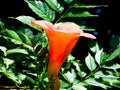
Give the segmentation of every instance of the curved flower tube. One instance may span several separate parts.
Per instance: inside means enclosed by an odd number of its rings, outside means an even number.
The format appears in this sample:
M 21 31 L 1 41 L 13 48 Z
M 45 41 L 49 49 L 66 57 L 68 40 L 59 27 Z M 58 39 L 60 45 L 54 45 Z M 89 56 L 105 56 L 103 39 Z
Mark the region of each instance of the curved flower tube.
M 74 23 L 66 23 L 58 24 L 56 28 L 52 23 L 51 23 L 45 20 L 40 20 L 36 21 L 33 21 L 31 22 L 32 24 L 37 26 L 43 29 L 46 33 L 47 34 L 50 46 L 50 60 L 48 66 L 48 77 L 51 82 L 51 89 L 54 90 L 59 90 L 60 82 L 59 84 L 59 79 L 57 75 L 59 74 L 60 69 L 62 65 L 65 61 L 67 57 L 71 52 L 73 48 L 77 42 L 80 36 L 87 37 L 87 38 L 96 39 L 96 37 L 91 34 L 83 32 L 83 31 L 79 26 Z M 54 80 L 54 84 L 53 82 Z

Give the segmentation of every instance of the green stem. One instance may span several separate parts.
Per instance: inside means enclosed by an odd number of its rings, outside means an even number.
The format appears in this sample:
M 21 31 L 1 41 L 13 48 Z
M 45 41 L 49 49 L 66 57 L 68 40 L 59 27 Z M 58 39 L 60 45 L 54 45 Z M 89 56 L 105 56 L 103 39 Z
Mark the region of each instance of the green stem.
M 59 22 L 65 15 L 70 9 L 71 7 L 70 5 L 67 10 L 61 15 L 60 14 L 60 18 L 57 19 L 55 23 L 55 24 Z M 73 5 L 74 4 L 76 0 L 75 0 L 70 4 Z
M 98 68 L 97 68 L 92 72 L 88 75 L 86 76 L 84 80 L 85 80 L 94 75 L 101 67 L 100 65 Z

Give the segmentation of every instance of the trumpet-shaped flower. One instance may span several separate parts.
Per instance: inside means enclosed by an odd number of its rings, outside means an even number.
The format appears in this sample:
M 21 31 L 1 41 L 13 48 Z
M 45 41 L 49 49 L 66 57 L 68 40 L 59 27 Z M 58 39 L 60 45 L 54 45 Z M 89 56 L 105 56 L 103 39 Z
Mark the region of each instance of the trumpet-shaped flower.
M 65 61 L 67 57 L 71 52 L 78 40 L 80 36 L 82 36 L 93 39 L 96 39 L 96 37 L 91 34 L 87 33 L 86 33 L 81 29 L 80 28 L 77 24 L 73 23 L 67 23 L 57 24 L 56 26 L 49 22 L 44 20 L 40 20 L 36 21 L 32 21 L 32 24 L 38 26 L 43 29 L 46 33 L 47 34 L 50 46 L 50 58 L 48 66 L 48 78 L 50 79 L 51 77 L 57 82 L 53 84 L 55 85 L 51 87 L 54 87 L 53 90 L 60 90 L 58 89 L 59 87 L 59 78 L 57 76 L 59 73 L 60 69 L 62 65 Z

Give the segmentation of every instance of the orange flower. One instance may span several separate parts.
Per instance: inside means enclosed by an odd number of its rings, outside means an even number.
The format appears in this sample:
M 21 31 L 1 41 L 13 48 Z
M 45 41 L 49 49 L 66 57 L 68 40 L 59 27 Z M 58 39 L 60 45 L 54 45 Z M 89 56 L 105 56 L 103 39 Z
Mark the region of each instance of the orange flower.
M 58 76 L 60 69 L 62 65 L 65 61 L 67 57 L 70 53 L 78 40 L 80 36 L 83 36 L 89 38 L 96 39 L 96 37 L 91 34 L 83 32 L 83 30 L 81 30 L 79 26 L 74 23 L 64 23 L 56 25 L 58 27 L 56 27 L 51 23 L 47 21 L 43 20 L 39 20 L 41 21 L 34 21 L 31 23 L 40 27 L 43 28 L 43 29 L 46 33 L 47 34 L 50 45 L 50 60 L 48 66 L 48 74 L 49 80 L 52 76 L 53 78 L 58 80 L 57 74 Z M 57 88 L 59 87 L 59 82 L 57 82 L 58 87 Z M 55 90 L 60 90 L 58 89 L 52 89 Z

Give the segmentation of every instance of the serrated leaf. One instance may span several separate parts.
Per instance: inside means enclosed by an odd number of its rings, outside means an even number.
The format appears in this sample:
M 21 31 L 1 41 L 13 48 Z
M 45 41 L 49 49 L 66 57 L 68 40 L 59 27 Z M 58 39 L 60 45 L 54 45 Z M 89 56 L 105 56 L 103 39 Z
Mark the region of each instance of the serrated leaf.
M 103 71 L 99 71 L 95 73 L 94 77 L 97 78 L 117 78 L 117 77 L 113 75 L 108 73 L 108 72 Z
M 34 1 L 24 0 L 32 10 L 33 12 L 37 14 L 37 15 L 43 19 L 50 21 L 53 21 L 55 18 L 55 12 L 49 8 L 47 4 L 42 2 L 43 1 Z
M 5 30 L 10 37 L 21 42 L 22 42 L 21 38 L 19 36 L 15 31 L 6 29 L 7 30 Z
M 89 12 L 90 11 L 80 11 L 74 10 L 70 10 L 69 13 L 68 11 L 64 17 L 90 17 L 97 16 L 99 15 L 94 15 Z
M 120 69 L 120 64 L 113 62 L 108 62 L 110 63 L 106 63 L 101 67 L 108 69 L 114 69 L 112 70 Z
M 110 84 L 110 86 L 120 88 L 120 83 L 119 79 L 113 78 L 103 78 L 103 81 Z
M 97 79 L 91 78 L 88 79 L 84 81 L 89 84 L 90 85 L 91 85 L 103 88 L 103 89 L 107 89 L 109 86 L 106 85 L 101 82 L 96 80 Z
M 115 50 L 114 51 L 114 52 L 109 55 L 109 57 L 105 60 L 106 62 L 112 60 L 119 55 L 120 55 L 120 46 Z
M 14 19 L 16 19 L 25 24 L 36 29 L 37 30 L 41 31 L 41 29 L 36 26 L 31 24 L 31 21 L 35 21 L 36 19 L 30 16 L 28 16 L 22 15 L 24 16 L 19 16 Z
M 90 71 L 91 71 L 95 70 L 97 66 L 93 57 L 89 54 L 88 55 L 85 59 L 85 63 Z
M 62 12 L 64 9 L 63 4 L 62 6 L 62 2 L 61 4 L 59 0 L 45 0 L 49 6 L 57 12 L 59 13 L 63 13 Z
M 24 54 L 28 54 L 27 50 L 23 49 L 11 49 L 6 51 L 7 54 L 18 53 Z

